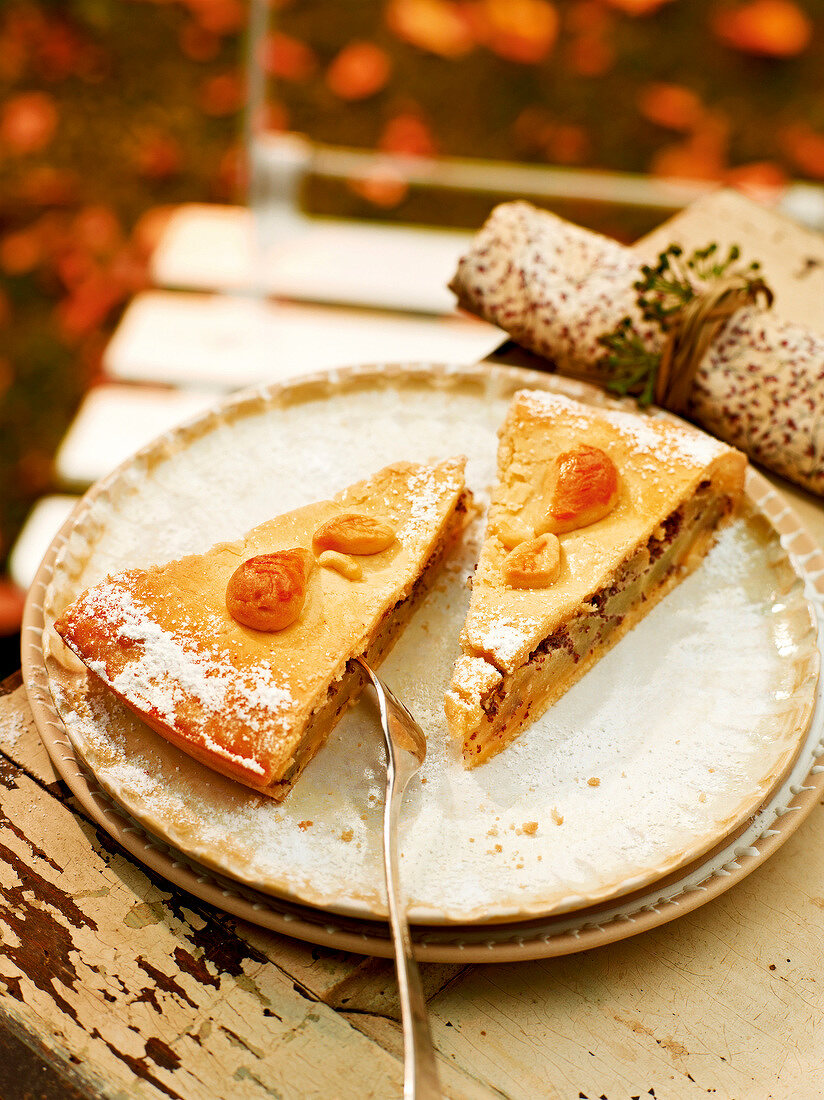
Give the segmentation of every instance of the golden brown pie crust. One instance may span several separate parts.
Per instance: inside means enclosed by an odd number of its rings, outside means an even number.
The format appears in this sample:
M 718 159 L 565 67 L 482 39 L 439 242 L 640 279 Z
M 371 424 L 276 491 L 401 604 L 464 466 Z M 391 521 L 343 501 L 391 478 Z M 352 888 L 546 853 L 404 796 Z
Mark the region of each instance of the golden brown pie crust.
M 489 758 L 561 696 L 612 645 L 697 564 L 712 543 L 714 530 L 730 516 L 742 496 L 746 459 L 742 454 L 697 430 L 674 420 L 595 408 L 552 393 L 525 390 L 515 395 L 500 433 L 498 480 L 492 495 L 486 538 L 472 584 L 472 596 L 461 640 L 462 653 L 444 702 L 450 731 L 462 744 L 467 767 Z M 539 530 L 547 507 L 546 481 L 559 455 L 581 446 L 596 447 L 608 454 L 619 472 L 618 499 L 609 513 L 598 521 L 561 535 L 559 579 L 547 587 L 520 588 L 506 582 L 505 566 L 515 531 Z M 609 629 L 592 630 L 592 617 L 610 618 Z M 676 517 L 680 541 L 672 547 Z M 541 646 L 553 659 L 539 661 Z M 555 651 L 565 651 L 570 659 L 562 661 Z M 605 612 L 606 598 L 614 601 Z
M 361 686 L 349 662 L 367 651 L 376 662 L 388 651 L 400 626 L 408 619 L 445 553 L 466 522 L 467 505 L 462 458 L 431 465 L 397 463 L 326 501 L 314 503 L 261 524 L 237 542 L 219 544 L 205 552 L 149 569 L 134 569 L 110 576 L 81 595 L 54 624 L 57 632 L 98 678 L 154 729 L 205 765 L 275 798 L 282 798 Z M 274 633 L 251 629 L 236 621 L 226 608 L 226 584 L 243 560 L 295 547 L 310 547 L 317 527 L 338 515 L 353 511 L 374 516 L 391 525 L 397 536 L 386 550 L 360 558 L 362 579 L 353 581 L 335 570 L 315 567 L 308 578 L 305 603 L 297 621 Z

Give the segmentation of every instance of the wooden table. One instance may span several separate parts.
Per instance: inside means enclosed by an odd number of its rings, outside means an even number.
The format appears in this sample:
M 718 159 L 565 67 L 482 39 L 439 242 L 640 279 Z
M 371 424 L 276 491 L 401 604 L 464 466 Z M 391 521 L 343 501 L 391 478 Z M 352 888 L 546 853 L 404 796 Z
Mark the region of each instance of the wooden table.
M 234 1098 L 389 1098 L 401 1095 L 401 1040 L 392 963 L 312 947 L 240 922 L 170 886 L 126 855 L 80 813 L 41 746 L 18 674 L 0 687 L 0 930 L 0 1096 L 7 1100 L 25 1097 Z M 525 964 L 473 966 L 427 964 L 423 967 L 445 1093 L 453 1098 L 648 1097 L 817 1097 L 824 1093 L 824 979 L 819 968 L 824 949 L 824 807 L 816 810 L 774 858 L 732 890 L 702 908 L 644 935 L 580 955 Z M 816 539 L 824 542 L 824 504 L 781 484 Z
M 254 1098 L 387 1100 L 401 1095 L 402 1047 L 392 964 L 309 946 L 238 921 L 174 888 L 131 859 L 81 813 L 39 742 L 19 675 L 0 686 L 0 934 L 0 1098 Z M 582 1098 L 608 1100 L 654 1097 L 814 1098 L 824 1095 L 824 844 L 824 808 L 818 806 L 776 856 L 730 891 L 690 914 L 634 938 L 580 955 L 529 963 L 469 967 L 429 964 L 423 967 L 444 1092 L 455 1098 Z M 818 238 L 772 223 L 755 225 L 778 266 L 784 261 L 785 312 L 822 321 L 820 269 L 795 265 L 796 247 L 822 255 Z M 706 230 L 723 238 L 769 216 L 734 207 L 721 195 Z M 776 480 L 815 537 L 824 543 L 824 503 Z

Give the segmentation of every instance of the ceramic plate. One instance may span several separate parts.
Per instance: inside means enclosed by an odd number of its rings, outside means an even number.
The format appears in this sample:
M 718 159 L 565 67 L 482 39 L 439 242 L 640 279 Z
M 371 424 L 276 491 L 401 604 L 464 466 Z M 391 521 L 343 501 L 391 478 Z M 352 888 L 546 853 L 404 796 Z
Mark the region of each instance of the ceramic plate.
M 633 891 L 695 860 L 748 819 L 792 765 L 810 721 L 818 675 L 816 625 L 804 585 L 772 522 L 755 507 L 724 532 L 705 562 L 520 739 L 488 764 L 466 773 L 446 733 L 441 704 L 468 598 L 466 584 L 483 530 L 480 521 L 382 668 L 427 732 L 429 755 L 420 780 L 407 793 L 402 845 L 412 920 L 426 924 L 524 920 L 581 908 Z M 110 571 L 167 560 L 236 536 L 271 515 L 326 496 L 393 460 L 467 454 L 469 484 L 482 499 L 494 477 L 496 433 L 513 391 L 528 384 L 603 403 L 600 391 L 552 376 L 504 368 L 444 368 L 425 366 L 364 368 L 315 376 L 239 397 L 145 449 L 87 494 L 71 522 L 45 602 L 45 645 L 50 690 L 74 748 L 104 789 L 146 828 L 199 863 L 266 893 L 333 912 L 371 920 L 384 914 L 380 844 L 384 764 L 374 717 L 365 701 L 349 712 L 286 801 L 279 806 L 213 774 L 164 742 L 110 697 L 98 707 L 84 689 L 85 677 L 55 661 L 51 622 L 71 598 Z

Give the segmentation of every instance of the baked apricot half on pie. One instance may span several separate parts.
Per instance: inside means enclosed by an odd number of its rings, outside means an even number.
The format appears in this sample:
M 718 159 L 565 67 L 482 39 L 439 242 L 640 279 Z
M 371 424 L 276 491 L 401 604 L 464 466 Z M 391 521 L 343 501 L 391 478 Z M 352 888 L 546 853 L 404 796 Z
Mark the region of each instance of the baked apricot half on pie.
M 496 754 L 561 696 L 704 557 L 721 525 L 732 517 L 743 493 L 746 459 L 742 454 L 684 423 L 629 412 L 598 409 L 544 391 L 522 391 L 515 395 L 500 433 L 497 482 L 492 495 L 485 540 L 473 580 L 471 600 L 445 708 L 450 731 L 461 742 L 464 762 L 470 768 Z
M 216 545 L 207 552 L 148 569 L 134 569 L 113 575 L 83 593 L 56 621 L 56 631 L 92 672 L 147 724 L 200 762 L 273 798 L 283 798 L 362 686 L 356 655 L 378 665 L 417 606 L 466 523 L 470 498 L 464 484 L 463 458 L 429 465 L 397 463 L 331 498 L 265 521 L 237 542 Z

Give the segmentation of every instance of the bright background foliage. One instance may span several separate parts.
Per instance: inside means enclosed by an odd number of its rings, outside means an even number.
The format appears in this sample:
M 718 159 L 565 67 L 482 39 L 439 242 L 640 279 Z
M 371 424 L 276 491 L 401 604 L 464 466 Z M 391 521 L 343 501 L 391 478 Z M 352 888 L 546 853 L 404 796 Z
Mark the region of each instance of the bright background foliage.
M 300 130 L 321 141 L 426 156 L 444 154 L 640 172 L 779 189 L 790 177 L 824 181 L 824 1 L 810 0 L 278 0 L 262 59 L 275 91 L 268 122 L 275 128 Z M 84 391 L 99 376 L 101 352 L 126 300 L 146 283 L 145 264 L 169 206 L 185 200 L 239 202 L 243 193 L 240 130 L 245 99 L 244 40 L 248 6 L 239 0 L 6 0 L 0 7 L 0 563 L 33 499 L 51 486 L 51 457 Z M 356 216 L 460 220 L 459 210 L 413 196 L 399 180 L 376 178 L 315 195 L 316 207 Z M 12 628 L 18 604 L 0 584 L 0 635 Z

